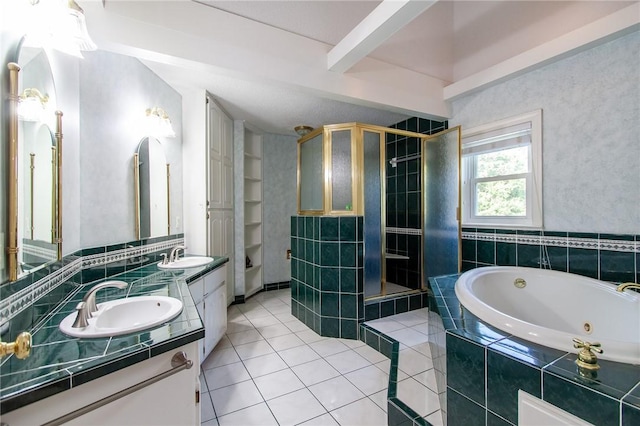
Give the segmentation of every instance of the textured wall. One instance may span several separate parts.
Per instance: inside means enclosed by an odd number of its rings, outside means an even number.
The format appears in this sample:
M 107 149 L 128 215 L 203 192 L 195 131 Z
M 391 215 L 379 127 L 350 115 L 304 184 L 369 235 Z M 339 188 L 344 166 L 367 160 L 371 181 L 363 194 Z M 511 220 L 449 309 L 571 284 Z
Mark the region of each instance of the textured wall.
M 549 230 L 637 234 L 640 230 L 640 145 L 637 138 L 640 132 L 640 32 L 635 33 L 580 53 L 508 81 L 453 101 L 451 127 L 461 124 L 465 129 L 541 108 L 543 112 L 543 181 L 544 229 Z
M 181 95 L 136 59 L 131 57 L 100 51 L 86 53 L 85 58 L 80 64 L 80 176 L 79 184 L 81 217 L 80 229 L 81 247 L 90 247 L 134 240 L 134 192 L 132 158 L 144 133 L 140 125 L 146 109 L 155 106 L 165 109 L 171 118 L 176 138 L 160 138 L 167 160 L 171 166 L 171 233 L 182 233 L 182 157 L 181 153 L 182 129 L 182 116 Z M 78 183 L 65 180 L 65 187 Z
M 291 216 L 297 214 L 297 138 L 292 136 L 265 134 L 263 138 L 263 222 L 264 226 L 263 233 L 263 279 L 266 284 L 290 280 L 291 275 L 290 266 L 290 261 L 285 258 L 286 250 L 290 248 L 290 224 Z

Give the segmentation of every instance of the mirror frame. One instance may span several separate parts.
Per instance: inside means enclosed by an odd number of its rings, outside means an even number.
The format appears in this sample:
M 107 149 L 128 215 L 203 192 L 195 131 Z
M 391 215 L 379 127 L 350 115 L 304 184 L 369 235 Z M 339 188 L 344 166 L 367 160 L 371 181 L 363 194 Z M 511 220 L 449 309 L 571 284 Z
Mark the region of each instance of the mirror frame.
M 9 171 L 8 196 L 8 227 L 7 262 L 9 281 L 12 282 L 18 279 L 19 269 L 18 256 L 19 252 L 18 237 L 18 132 L 19 77 L 20 66 L 15 62 L 10 62 L 8 66 L 9 72 L 9 93 L 8 97 L 9 109 L 9 148 L 8 165 Z M 54 217 L 52 241 L 57 246 L 57 260 L 62 260 L 62 186 L 61 182 L 62 176 L 62 143 L 63 139 L 62 126 L 62 113 L 59 109 L 56 113 L 56 128 L 55 132 L 56 150 L 56 163 L 54 167 L 56 175 L 54 181 L 55 190 L 53 191 Z
M 141 205 L 141 201 L 140 158 L 139 150 L 141 145 L 147 140 L 152 138 L 148 136 L 144 136 L 141 140 L 136 151 L 133 156 L 133 162 L 134 198 L 134 235 L 137 240 L 142 240 L 141 229 L 141 216 L 142 212 Z M 166 173 L 167 221 L 167 235 L 171 235 L 171 206 L 170 183 L 170 163 L 166 162 Z M 144 238 L 153 238 L 161 235 L 151 235 L 149 236 L 145 236 Z M 154 139 L 159 142 L 155 137 Z

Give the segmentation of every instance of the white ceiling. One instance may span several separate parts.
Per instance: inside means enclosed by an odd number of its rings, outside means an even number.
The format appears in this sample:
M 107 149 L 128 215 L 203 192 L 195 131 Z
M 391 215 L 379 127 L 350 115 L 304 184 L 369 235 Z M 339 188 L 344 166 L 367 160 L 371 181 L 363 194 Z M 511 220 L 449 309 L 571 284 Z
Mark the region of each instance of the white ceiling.
M 419 77 L 443 87 L 471 77 L 514 57 L 595 22 L 638 1 L 479 1 L 439 0 L 373 50 L 367 56 L 378 70 L 384 68 L 381 86 L 389 85 L 388 94 L 395 94 L 394 89 L 399 80 Z M 224 63 L 229 68 L 204 66 L 193 60 L 179 62 L 162 50 L 151 55 L 148 50 L 133 49 L 129 54 L 136 54 L 155 72 L 178 90 L 183 91 L 197 87 L 209 90 L 234 119 L 243 119 L 259 131 L 294 135 L 292 128 L 300 123 L 315 126 L 333 123 L 357 121 L 387 126 L 412 115 L 443 119 L 441 111 L 431 114 L 426 99 L 424 108 L 400 107 L 392 100 L 387 106 L 384 100 L 367 95 L 370 86 L 348 85 L 344 97 L 337 88 L 347 79 L 364 75 L 359 64 L 341 77 L 328 73 L 330 84 L 305 84 L 305 78 L 285 64 L 297 81 L 290 82 L 267 77 L 270 70 L 254 66 L 255 73 L 243 67 L 242 72 L 233 73 L 234 66 Z M 236 24 L 238 38 L 244 37 L 242 22 L 258 30 L 250 48 L 258 54 L 275 56 L 270 52 L 294 52 L 304 43 L 314 40 L 322 53 L 330 50 L 379 5 L 381 1 L 228 1 L 198 0 L 196 7 L 191 3 L 182 7 L 192 15 L 192 27 L 182 26 L 181 36 L 192 31 L 213 45 L 220 40 L 203 35 L 205 31 L 222 31 L 223 25 L 212 21 L 210 29 L 200 29 L 197 15 L 222 11 L 222 21 Z M 280 30 L 278 45 L 261 45 L 262 28 L 266 31 Z M 155 2 L 152 6 L 147 2 L 149 16 L 167 7 L 169 2 Z M 109 30 L 105 29 L 100 36 L 108 50 L 127 51 L 109 44 Z M 136 2 L 118 2 L 116 13 L 127 16 L 130 10 L 122 4 Z M 317 52 L 310 50 L 308 61 L 314 61 Z M 117 0 L 106 0 L 105 11 L 110 11 L 110 3 Z M 139 20 L 144 18 L 131 12 L 129 17 Z M 177 23 L 164 21 L 170 26 L 175 30 Z M 92 14 L 87 14 L 90 32 Z M 309 72 L 301 64 L 300 73 Z M 208 42 L 200 47 L 207 50 Z M 418 83 L 419 92 L 424 84 Z

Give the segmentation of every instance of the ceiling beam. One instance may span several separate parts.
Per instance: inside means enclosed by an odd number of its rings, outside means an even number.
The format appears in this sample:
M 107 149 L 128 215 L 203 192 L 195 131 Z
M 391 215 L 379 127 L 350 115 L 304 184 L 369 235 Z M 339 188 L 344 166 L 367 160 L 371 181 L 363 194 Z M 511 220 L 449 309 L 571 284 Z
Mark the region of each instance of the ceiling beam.
M 384 0 L 327 54 L 327 64 L 330 71 L 344 73 L 379 46 L 395 33 L 437 2 L 437 0 Z

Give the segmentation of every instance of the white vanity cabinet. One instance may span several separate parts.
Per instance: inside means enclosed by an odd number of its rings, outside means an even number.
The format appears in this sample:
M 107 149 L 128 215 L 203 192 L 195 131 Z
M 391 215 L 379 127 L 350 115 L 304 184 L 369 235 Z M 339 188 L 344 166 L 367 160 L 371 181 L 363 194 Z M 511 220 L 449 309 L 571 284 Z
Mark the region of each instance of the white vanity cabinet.
M 203 322 L 205 330 L 205 337 L 199 341 L 199 353 L 201 362 L 205 360 L 222 337 L 226 331 L 227 323 L 227 302 L 226 285 L 227 273 L 226 271 L 227 265 L 225 264 L 206 275 L 189 284 L 189 288 L 197 310 Z
M 171 360 L 176 353 L 184 351 L 187 359 L 193 361 L 192 368 L 184 369 L 136 391 L 83 414 L 65 423 L 69 425 L 200 425 L 199 381 L 200 363 L 197 342 L 192 342 L 91 381 L 2 415 L 2 424 L 10 426 L 35 425 L 44 424 L 117 394 L 123 390 L 142 383 L 172 369 Z

